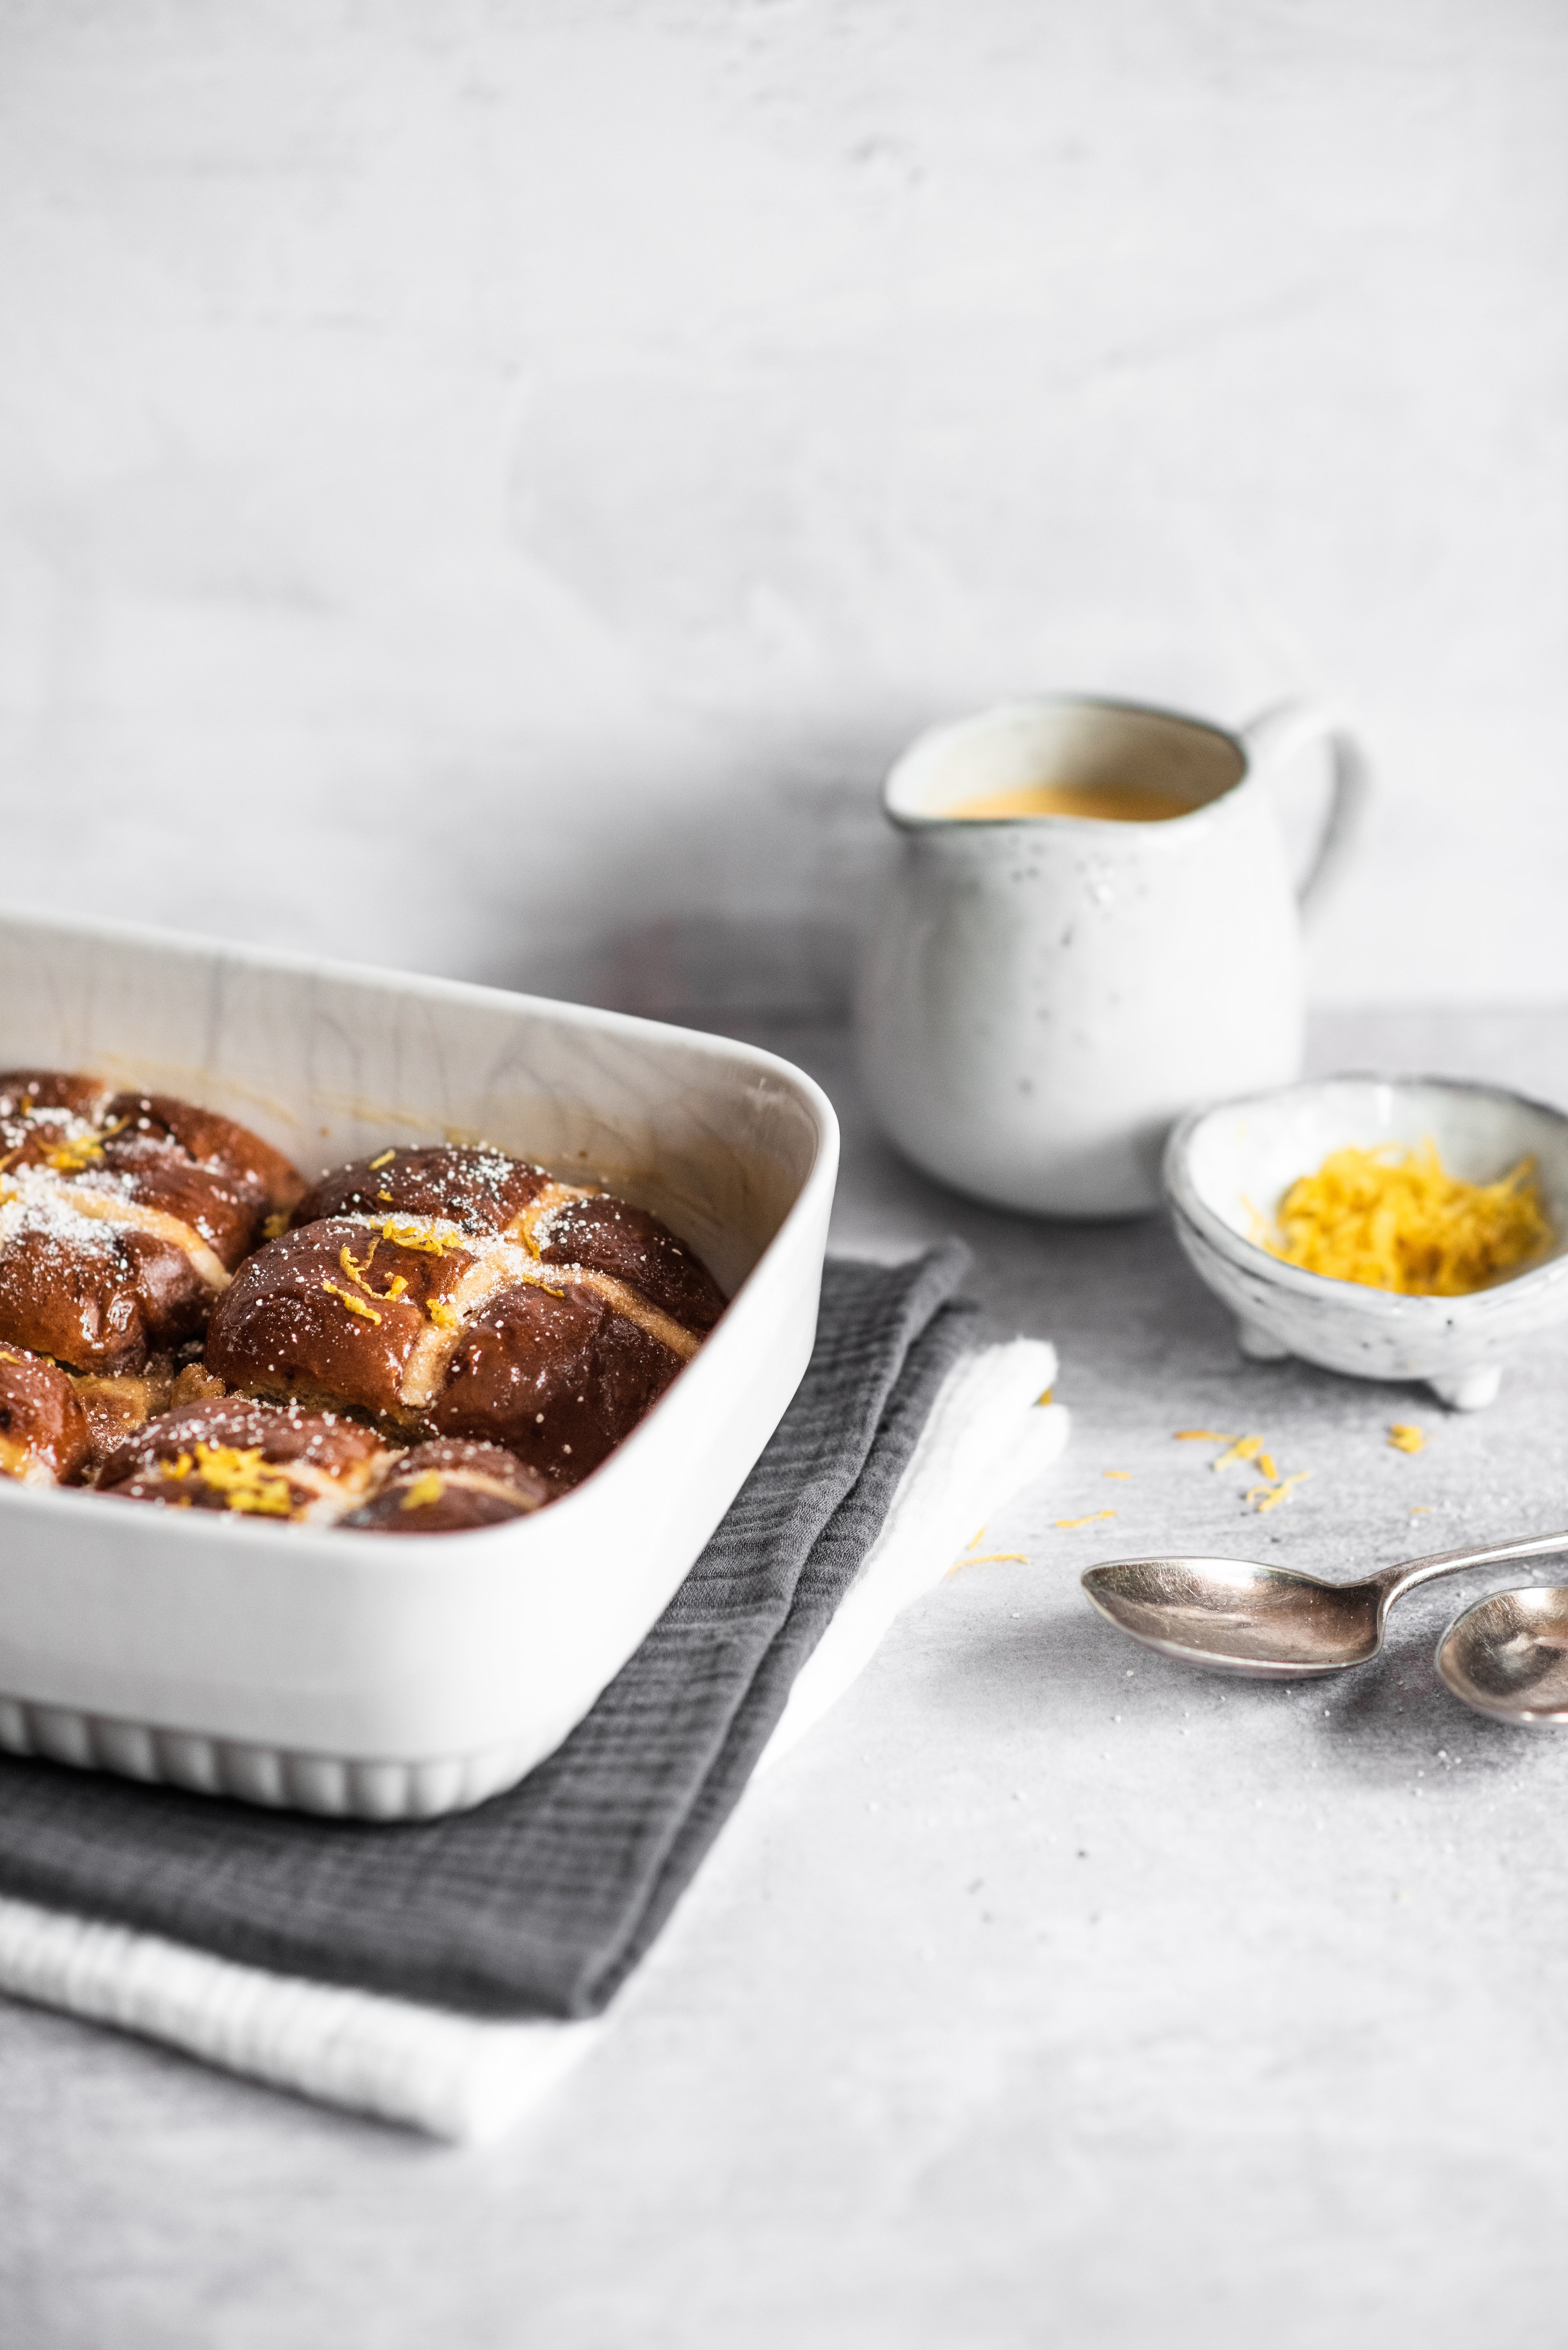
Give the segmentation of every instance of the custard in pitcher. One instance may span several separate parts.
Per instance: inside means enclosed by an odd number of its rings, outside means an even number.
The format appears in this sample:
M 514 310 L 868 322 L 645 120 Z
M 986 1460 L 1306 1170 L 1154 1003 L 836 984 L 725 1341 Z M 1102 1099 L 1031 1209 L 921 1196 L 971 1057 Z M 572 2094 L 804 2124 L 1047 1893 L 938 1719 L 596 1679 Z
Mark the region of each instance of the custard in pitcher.
M 1189 814 L 1202 800 L 1160 785 L 1106 781 L 1103 784 L 1036 783 L 965 798 L 939 811 L 946 818 L 981 821 L 1063 816 L 1128 823 L 1151 823 L 1169 820 Z

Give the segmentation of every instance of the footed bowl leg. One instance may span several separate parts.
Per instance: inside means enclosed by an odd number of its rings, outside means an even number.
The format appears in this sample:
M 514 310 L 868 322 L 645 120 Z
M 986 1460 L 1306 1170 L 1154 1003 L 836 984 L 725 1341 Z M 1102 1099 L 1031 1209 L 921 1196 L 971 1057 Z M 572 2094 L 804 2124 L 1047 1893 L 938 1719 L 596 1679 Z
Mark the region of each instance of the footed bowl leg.
M 1429 1379 L 1428 1384 L 1431 1391 L 1443 1404 L 1455 1410 L 1478 1410 L 1488 1407 L 1496 1399 L 1501 1385 L 1501 1367 L 1492 1364 L 1476 1366 L 1451 1375 Z
M 1266 1362 L 1288 1359 L 1290 1349 L 1257 1323 L 1241 1316 L 1236 1316 L 1238 1342 L 1241 1352 L 1248 1360 Z

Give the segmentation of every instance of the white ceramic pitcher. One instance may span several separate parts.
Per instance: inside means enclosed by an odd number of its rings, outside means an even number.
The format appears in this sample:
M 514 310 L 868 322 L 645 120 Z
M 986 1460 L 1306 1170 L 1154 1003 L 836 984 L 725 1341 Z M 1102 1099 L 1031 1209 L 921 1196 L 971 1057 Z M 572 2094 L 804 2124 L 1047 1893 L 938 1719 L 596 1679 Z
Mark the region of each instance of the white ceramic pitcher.
M 885 888 L 862 972 L 857 1015 L 863 1068 L 874 1107 L 889 1134 L 917 1163 L 959 1189 L 1016 1209 L 1075 1218 L 1122 1217 L 1157 1205 L 1161 1144 L 1174 1118 L 1197 1102 L 1292 1081 L 1300 1074 L 1304 1022 L 1300 917 L 1344 852 L 1367 780 L 1358 743 L 1325 709 L 1298 702 L 1264 713 L 1238 733 L 1161 710 L 1096 699 L 1056 697 L 1002 706 L 923 734 L 898 762 L 884 788 L 884 811 L 902 837 L 899 861 Z M 1189 811 L 1152 823 L 1054 815 L 973 818 L 950 813 L 972 798 L 1037 785 L 1140 786 L 1176 795 Z M 1293 885 L 1273 805 L 1270 770 L 1318 737 L 1333 753 L 1334 791 L 1311 871 Z

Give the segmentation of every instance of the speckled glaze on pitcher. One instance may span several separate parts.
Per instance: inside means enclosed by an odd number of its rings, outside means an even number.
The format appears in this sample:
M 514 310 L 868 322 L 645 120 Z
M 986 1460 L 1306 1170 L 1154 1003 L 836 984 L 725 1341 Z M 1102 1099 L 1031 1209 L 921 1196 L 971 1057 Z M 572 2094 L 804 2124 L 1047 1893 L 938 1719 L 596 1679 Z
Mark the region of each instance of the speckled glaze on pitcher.
M 862 1062 L 872 1102 L 888 1134 L 915 1162 L 961 1190 L 1015 1209 L 1086 1220 L 1137 1214 L 1158 1204 L 1160 1148 L 1175 1117 L 1199 1101 L 1290 1081 L 1300 1074 L 1303 1033 L 1301 914 L 1344 851 L 1366 779 L 1359 745 L 1326 710 L 1296 702 L 1265 713 L 1236 734 L 1202 721 L 1138 705 L 1064 696 L 1004 705 L 922 735 L 895 765 L 884 789 L 885 814 L 902 837 L 899 862 L 886 885 L 862 971 L 857 1014 Z M 1041 785 L 1147 786 L 1191 803 L 1188 812 L 1150 823 L 1060 816 L 954 816 L 951 810 L 976 797 Z M 1332 750 L 1335 786 L 1312 871 L 1293 884 L 1272 802 L 1269 770 L 1317 737 Z

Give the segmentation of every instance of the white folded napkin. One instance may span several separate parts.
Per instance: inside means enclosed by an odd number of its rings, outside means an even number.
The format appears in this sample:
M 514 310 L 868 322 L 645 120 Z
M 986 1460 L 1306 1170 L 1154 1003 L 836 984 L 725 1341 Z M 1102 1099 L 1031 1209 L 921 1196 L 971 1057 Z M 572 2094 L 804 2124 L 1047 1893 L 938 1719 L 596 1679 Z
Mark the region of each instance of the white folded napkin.
M 235 1963 L 159 1937 L 0 1897 L 0 1991 L 155 2039 L 257 2081 L 463 2143 L 493 2137 L 514 2126 L 595 2043 L 614 2020 L 496 2022 Z M 1070 1425 L 1064 1408 L 1039 1402 L 1055 1378 L 1055 1351 L 1044 1342 L 1020 1339 L 966 1357 L 950 1371 L 897 1490 L 885 1524 L 827 1629 L 800 1673 L 758 1768 L 773 1766 L 857 1679 L 900 1609 L 940 1580 L 981 1524 L 1059 1455 Z

